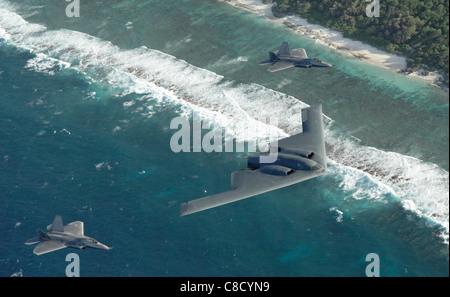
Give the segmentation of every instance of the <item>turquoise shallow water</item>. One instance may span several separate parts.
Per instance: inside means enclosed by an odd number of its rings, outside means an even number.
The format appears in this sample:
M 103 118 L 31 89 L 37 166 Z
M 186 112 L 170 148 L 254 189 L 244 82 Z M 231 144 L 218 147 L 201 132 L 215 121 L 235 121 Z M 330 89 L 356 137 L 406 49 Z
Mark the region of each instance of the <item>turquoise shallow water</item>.
M 66 18 L 64 2 L 32 1 L 0 2 L 0 32 L 6 40 L 0 48 L 0 225 L 8 240 L 0 244 L 0 275 L 7 276 L 19 272 L 25 276 L 64 276 L 66 253 L 76 251 L 81 259 L 81 276 L 365 276 L 366 255 L 374 252 L 380 255 L 382 276 L 448 276 L 448 222 L 448 94 L 419 80 L 408 78 L 340 55 L 280 26 L 221 2 L 187 0 L 182 1 L 122 1 L 112 4 L 96 1 L 81 4 L 81 18 Z M 321 102 L 326 117 L 326 137 L 330 173 L 316 179 L 192 216 L 178 217 L 179 203 L 228 189 L 230 172 L 246 166 L 245 153 L 172 153 L 169 144 L 174 131 L 168 127 L 175 116 L 195 114 L 219 127 L 226 128 L 261 116 L 276 115 L 280 120 L 280 134 L 295 134 L 300 107 Z M 37 257 L 23 242 L 50 223 L 55 214 L 61 214 L 65 222 L 84 220 L 86 233 L 115 248 L 111 252 L 63 250 Z M 300 69 L 272 74 L 257 64 L 285 39 L 293 47 L 305 47 L 309 53 L 335 65 L 330 69 Z M 237 131 L 238 142 L 248 140 L 254 136 Z

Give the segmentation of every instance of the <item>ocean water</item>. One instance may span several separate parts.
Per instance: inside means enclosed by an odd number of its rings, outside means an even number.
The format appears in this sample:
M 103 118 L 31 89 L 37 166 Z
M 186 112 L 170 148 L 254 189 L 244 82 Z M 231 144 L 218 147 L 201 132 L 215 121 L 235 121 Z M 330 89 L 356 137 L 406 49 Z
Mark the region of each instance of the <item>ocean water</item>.
M 65 276 L 66 256 L 70 251 L 80 255 L 80 276 L 365 276 L 367 254 L 376 253 L 380 256 L 380 276 L 449 276 L 448 227 L 449 171 L 449 114 L 448 93 L 419 79 L 407 77 L 339 54 L 284 27 L 220 1 L 195 0 L 173 1 L 81 1 L 80 18 L 68 18 L 65 13 L 67 1 L 0 0 L 0 142 L 0 226 L 4 239 L 0 244 L 0 276 Z M 324 108 L 329 172 L 324 176 L 269 193 L 185 217 L 179 217 L 179 203 L 227 190 L 231 172 L 246 166 L 246 153 L 174 153 L 170 148 L 170 140 L 175 131 L 169 128 L 174 117 L 198 118 L 230 133 L 238 143 L 257 140 L 267 134 L 279 138 L 298 133 L 301 108 L 320 103 Z M 62 215 L 65 223 L 81 219 L 85 224 L 85 233 L 114 248 L 109 251 L 64 249 L 37 257 L 24 242 L 50 223 L 56 214 Z M 331 69 L 293 69 L 271 74 L 257 62 L 267 59 L 267 51 L 276 49 L 282 41 L 288 41 L 291 48 L 304 47 L 311 57 L 317 57 L 334 65 Z M 261 120 L 276 116 L 279 126 L 273 127 Z M 248 123 L 259 128 L 260 133 L 248 133 Z

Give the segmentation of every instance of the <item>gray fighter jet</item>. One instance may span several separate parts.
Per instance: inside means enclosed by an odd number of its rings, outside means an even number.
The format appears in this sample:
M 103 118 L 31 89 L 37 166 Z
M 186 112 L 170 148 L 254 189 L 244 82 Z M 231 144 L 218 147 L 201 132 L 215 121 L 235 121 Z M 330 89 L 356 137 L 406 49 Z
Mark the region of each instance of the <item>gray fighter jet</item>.
M 267 153 L 248 157 L 248 167 L 242 170 L 236 171 L 231 174 L 231 190 L 222 193 L 201 198 L 181 204 L 180 209 L 180 215 L 183 216 L 247 198 L 304 181 L 321 175 L 325 174 L 327 169 L 326 156 L 323 128 L 322 110 L 321 105 L 310 107 L 302 110 L 302 133 L 297 134 L 277 141 L 275 146 L 272 142 L 270 152 L 276 151 L 276 154 L 271 153 Z M 268 158 L 273 155 L 271 162 L 261 162 L 261 156 Z
M 270 72 L 274 72 L 294 67 L 308 68 L 313 67 L 331 67 L 333 66 L 320 60 L 314 58 L 312 59 L 307 56 L 305 49 L 302 48 L 294 49 L 291 51 L 289 50 L 289 46 L 287 42 L 283 42 L 279 50 L 273 52 L 269 52 L 270 59 L 266 61 L 260 62 L 260 65 L 272 64 L 268 69 Z
M 78 249 L 93 248 L 105 250 L 112 249 L 109 247 L 100 243 L 93 238 L 88 237 L 84 235 L 84 225 L 82 221 L 77 221 L 70 223 L 63 227 L 62 216 L 57 215 L 51 225 L 47 226 L 47 234 L 41 230 L 37 230 L 39 236 L 35 238 L 30 239 L 25 242 L 26 245 L 30 245 L 38 243 L 33 252 L 37 255 L 41 255 L 47 253 L 64 248 L 69 247 Z

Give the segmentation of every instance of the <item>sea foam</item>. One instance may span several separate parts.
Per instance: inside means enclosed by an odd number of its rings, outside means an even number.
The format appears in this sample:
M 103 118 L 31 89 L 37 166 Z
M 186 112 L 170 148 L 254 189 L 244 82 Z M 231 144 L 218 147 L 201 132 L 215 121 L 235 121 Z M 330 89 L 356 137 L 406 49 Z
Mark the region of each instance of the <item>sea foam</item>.
M 122 89 L 123 94 L 132 93 L 142 94 L 145 100 L 160 102 L 169 102 L 178 106 L 182 114 L 196 113 L 203 119 L 221 127 L 233 127 L 233 136 L 238 141 L 258 140 L 259 135 L 270 135 L 272 140 L 278 139 L 301 132 L 301 109 L 309 106 L 294 97 L 254 84 L 236 84 L 213 72 L 197 67 L 175 57 L 162 52 L 144 47 L 128 50 L 123 50 L 109 42 L 84 33 L 64 29 L 52 31 L 41 25 L 29 23 L 17 14 L 0 5 L 0 30 L 14 46 L 32 51 L 37 55 L 28 62 L 27 67 L 36 71 L 46 72 L 70 67 L 84 73 L 96 82 L 109 84 Z M 327 153 L 334 170 L 345 178 L 338 186 L 343 190 L 355 189 L 353 198 L 358 199 L 371 198 L 375 200 L 387 193 L 393 194 L 402 201 L 404 208 L 427 218 L 443 227 L 443 239 L 448 243 L 449 219 L 448 215 L 449 185 L 449 173 L 438 166 L 409 156 L 393 152 L 387 152 L 362 144 L 348 135 L 344 135 L 335 128 L 331 119 L 325 116 Z M 278 118 L 278 126 L 272 126 L 265 121 L 271 117 Z M 240 129 L 235 127 L 248 127 L 250 122 L 258 133 L 249 133 L 249 129 Z M 134 108 L 134 102 L 125 102 L 123 108 Z M 156 112 L 150 107 L 149 114 Z

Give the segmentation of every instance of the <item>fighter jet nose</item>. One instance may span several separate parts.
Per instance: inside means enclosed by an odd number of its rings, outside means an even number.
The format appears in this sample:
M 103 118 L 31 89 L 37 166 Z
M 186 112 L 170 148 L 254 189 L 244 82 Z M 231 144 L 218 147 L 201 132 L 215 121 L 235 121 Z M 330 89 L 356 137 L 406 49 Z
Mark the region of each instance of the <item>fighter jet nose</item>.
M 113 247 L 109 247 L 103 244 L 100 244 L 101 248 L 105 250 L 111 250 L 112 248 Z

